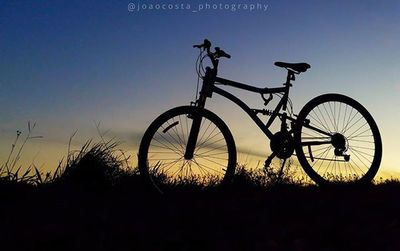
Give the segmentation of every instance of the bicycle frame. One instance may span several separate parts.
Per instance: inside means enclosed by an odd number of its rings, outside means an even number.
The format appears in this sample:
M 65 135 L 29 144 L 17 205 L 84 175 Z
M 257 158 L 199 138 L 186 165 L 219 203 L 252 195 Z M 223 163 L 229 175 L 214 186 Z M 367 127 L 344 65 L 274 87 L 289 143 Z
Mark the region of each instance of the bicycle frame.
M 266 88 L 259 88 L 252 86 L 229 80 L 222 78 L 216 77 L 215 82 L 212 88 L 212 92 L 218 93 L 220 95 L 230 100 L 236 104 L 244 110 L 252 119 L 270 140 L 273 136 L 273 133 L 268 129 L 279 115 L 281 118 L 281 131 L 287 130 L 287 125 L 286 121 L 289 120 L 294 124 L 298 121 L 295 118 L 288 116 L 286 112 L 289 95 L 289 90 L 292 85 L 290 80 L 294 80 L 294 73 L 289 70 L 286 83 L 283 83 L 284 87 Z M 248 106 L 242 101 L 238 98 L 230 93 L 214 85 L 216 84 L 228 85 L 237 88 L 242 89 L 253 92 L 260 93 L 261 95 L 265 94 L 269 94 L 282 93 L 283 95 L 280 101 L 275 108 L 266 124 L 265 125 L 257 115 L 257 113 L 263 113 L 264 110 L 252 109 Z M 333 136 L 328 132 L 326 132 L 315 127 L 311 125 L 306 122 L 303 126 L 313 130 L 327 136 Z M 321 144 L 321 142 L 316 141 L 308 141 L 306 145 L 317 145 Z M 322 142 L 324 144 L 331 142 Z M 282 109 L 282 113 L 278 112 Z
M 291 84 L 285 82 L 284 87 L 272 88 L 259 88 L 251 86 L 241 83 L 222 78 L 216 77 L 216 84 L 226 85 L 256 93 L 262 94 L 272 94 L 279 93 L 283 94 L 282 98 L 275 108 L 266 124 L 264 124 L 261 120 L 256 114 L 262 111 L 252 109 L 248 106 L 242 101 L 238 98 L 230 93 L 216 86 L 213 86 L 212 91 L 230 100 L 236 104 L 249 115 L 249 116 L 257 125 L 270 140 L 273 136 L 273 133 L 269 129 L 269 128 L 277 117 L 278 115 L 282 115 L 282 127 L 286 127 L 286 120 L 289 119 L 294 121 L 294 119 L 287 116 L 286 111 L 289 93 L 289 91 Z M 282 109 L 284 113 L 278 113 Z
M 199 99 L 197 99 L 195 105 L 201 109 L 205 108 L 206 99 L 211 98 L 213 93 L 216 93 L 232 101 L 245 111 L 267 137 L 271 139 L 274 135 L 269 128 L 277 117 L 281 116 L 281 130 L 287 130 L 287 125 L 286 120 L 290 120 L 294 123 L 296 120 L 288 116 L 286 112 L 289 93 L 291 85 L 290 80 L 294 80 L 294 72 L 288 70 L 287 80 L 283 87 L 273 88 L 260 88 L 248 85 L 223 78 L 217 77 L 217 67 L 213 69 L 207 67 L 201 90 Z M 273 98 L 265 99 L 263 95 L 266 94 L 271 94 L 279 93 L 283 94 L 280 101 L 275 108 L 266 124 L 265 125 L 257 115 L 259 113 L 263 113 L 263 110 L 252 109 L 234 95 L 214 85 L 226 85 L 252 92 L 259 93 L 265 101 L 265 106 Z M 192 159 L 201 122 L 201 116 L 194 116 L 192 127 L 189 135 L 188 142 L 185 154 L 185 159 Z M 213 65 L 218 66 L 218 61 Z M 284 113 L 278 113 L 282 109 Z
M 194 103 L 199 109 L 204 109 L 207 98 L 211 98 L 214 92 L 232 101 L 245 111 L 267 137 L 271 140 L 274 135 L 269 129 L 275 119 L 279 116 L 281 120 L 281 132 L 287 132 L 292 133 L 293 128 L 297 120 L 287 115 L 286 110 L 289 97 L 289 90 L 292 85 L 290 80 L 295 80 L 295 71 L 288 69 L 286 81 L 283 85 L 285 87 L 267 88 L 259 88 L 230 80 L 218 77 L 217 76 L 219 60 L 210 50 L 211 43 L 208 40 L 208 44 L 205 47 L 206 52 L 212 63 L 213 68 L 207 66 L 203 80 L 203 84 L 200 93 L 200 98 Z M 281 100 L 271 114 L 265 110 L 252 109 L 238 98 L 230 93 L 216 86 L 217 84 L 230 86 L 252 92 L 260 93 L 265 102 L 266 106 L 271 99 L 272 94 L 281 93 L 282 95 Z M 201 117 L 195 114 L 193 117 L 193 121 L 188 140 L 184 158 L 192 160 L 201 123 Z M 327 136 L 332 137 L 330 133 L 321 130 L 310 125 L 309 123 L 305 122 L 303 126 L 309 128 Z M 315 145 L 328 144 L 332 142 L 328 141 L 322 142 L 318 141 L 309 141 L 303 144 L 310 146 Z M 259 113 L 271 116 L 265 125 L 257 115 Z M 287 120 L 292 121 L 292 130 L 288 131 Z M 270 99 L 265 99 L 263 94 L 270 94 Z M 283 112 L 280 113 L 281 108 Z

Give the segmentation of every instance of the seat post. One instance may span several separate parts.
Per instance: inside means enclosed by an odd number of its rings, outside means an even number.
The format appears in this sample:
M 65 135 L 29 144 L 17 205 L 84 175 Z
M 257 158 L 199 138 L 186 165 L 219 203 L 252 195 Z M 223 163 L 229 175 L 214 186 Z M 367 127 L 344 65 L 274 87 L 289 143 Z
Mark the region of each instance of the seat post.
M 295 80 L 295 76 L 293 71 L 289 70 L 288 69 L 287 79 L 285 85 L 287 85 L 292 86 L 291 81 L 292 80 L 294 81 Z

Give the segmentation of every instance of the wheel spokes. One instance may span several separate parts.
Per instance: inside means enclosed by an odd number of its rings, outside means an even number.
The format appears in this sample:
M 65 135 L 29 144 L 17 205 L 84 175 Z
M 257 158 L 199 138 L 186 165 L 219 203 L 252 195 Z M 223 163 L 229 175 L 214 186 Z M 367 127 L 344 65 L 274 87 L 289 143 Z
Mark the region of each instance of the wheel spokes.
M 308 113 L 305 119 L 309 120 L 309 125 L 303 125 L 301 131 L 301 143 L 305 157 L 310 166 L 318 175 L 326 180 L 340 180 L 342 181 L 355 180 L 362 178 L 372 165 L 375 155 L 375 141 L 371 127 L 366 118 L 357 109 L 346 103 L 338 101 L 325 101 L 312 108 Z M 334 146 L 333 138 L 335 134 L 340 135 L 345 141 L 342 147 Z M 332 137 L 325 137 L 328 132 Z
M 192 119 L 187 114 L 180 114 L 167 120 L 162 124 L 154 135 L 150 143 L 148 153 L 148 164 L 149 168 L 161 173 L 165 179 L 173 182 L 177 180 L 193 179 L 194 178 L 200 180 L 207 176 L 213 179 L 221 179 L 224 177 L 229 160 L 227 143 L 225 138 L 219 127 L 212 121 L 204 117 L 202 119 L 193 158 L 188 160 L 184 158 L 186 148 L 192 123 Z

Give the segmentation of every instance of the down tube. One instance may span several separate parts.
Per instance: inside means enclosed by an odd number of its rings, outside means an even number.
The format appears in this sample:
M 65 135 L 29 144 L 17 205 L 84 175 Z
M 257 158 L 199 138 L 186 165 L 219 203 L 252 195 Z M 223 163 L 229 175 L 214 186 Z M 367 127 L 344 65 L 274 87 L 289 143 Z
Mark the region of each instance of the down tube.
M 269 139 L 271 139 L 273 135 L 271 131 L 269 130 L 259 118 L 245 103 L 235 96 L 226 91 L 214 86 L 213 91 L 215 93 L 217 93 L 222 96 L 230 100 L 236 104 L 246 112 L 258 126 L 264 133 Z

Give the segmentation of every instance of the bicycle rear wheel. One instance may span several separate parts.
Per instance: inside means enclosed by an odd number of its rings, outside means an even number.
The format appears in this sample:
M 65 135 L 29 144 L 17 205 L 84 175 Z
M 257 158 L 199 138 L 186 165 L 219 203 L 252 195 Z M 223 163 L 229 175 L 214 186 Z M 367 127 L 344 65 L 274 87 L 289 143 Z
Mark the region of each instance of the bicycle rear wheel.
M 378 170 L 382 156 L 382 146 L 381 137 L 377 125 L 367 110 L 358 102 L 346 96 L 338 94 L 326 94 L 317 97 L 308 102 L 300 112 L 296 122 L 295 137 L 296 152 L 298 159 L 304 170 L 310 177 L 314 181 L 318 184 L 323 185 L 333 183 L 366 183 L 371 182 Z
M 216 115 L 210 111 L 191 106 L 183 106 L 174 108 L 162 114 L 149 126 L 142 139 L 139 150 L 138 161 L 140 173 L 147 181 L 151 182 L 160 190 L 164 190 L 165 186 L 181 183 L 186 184 L 196 184 L 204 186 L 215 184 L 226 183 L 231 181 L 235 172 L 236 160 L 236 147 L 231 133 L 225 123 Z M 193 157 L 190 159 L 185 159 L 185 153 L 194 115 L 201 117 L 200 131 L 198 135 Z

